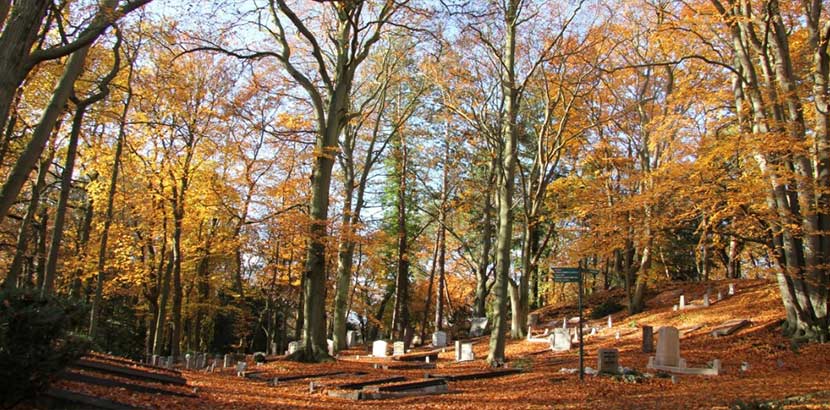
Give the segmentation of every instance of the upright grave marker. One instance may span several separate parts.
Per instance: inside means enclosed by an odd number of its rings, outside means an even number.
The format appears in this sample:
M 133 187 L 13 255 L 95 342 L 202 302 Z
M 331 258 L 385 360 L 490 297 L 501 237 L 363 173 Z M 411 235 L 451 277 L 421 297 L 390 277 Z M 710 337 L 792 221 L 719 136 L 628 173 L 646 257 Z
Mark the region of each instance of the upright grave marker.
M 642 331 L 642 353 L 649 353 L 654 350 L 653 337 L 653 326 L 643 326 Z
M 388 345 L 386 341 L 382 340 L 376 340 L 372 346 L 372 355 L 375 357 L 387 357 L 387 351 Z
M 598 350 L 598 372 L 602 373 L 619 374 L 619 353 L 618 349 L 609 349 L 603 348 Z

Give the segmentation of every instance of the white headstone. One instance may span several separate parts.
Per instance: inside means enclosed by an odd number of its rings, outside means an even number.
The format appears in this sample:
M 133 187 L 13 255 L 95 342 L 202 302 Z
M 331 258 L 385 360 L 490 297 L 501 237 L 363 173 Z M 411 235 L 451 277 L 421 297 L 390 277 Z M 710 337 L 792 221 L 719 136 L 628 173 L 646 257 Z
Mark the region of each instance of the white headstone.
M 393 356 L 400 356 L 405 354 L 405 343 L 402 341 L 397 341 L 393 343 Z
M 597 329 L 594 327 L 592 327 L 591 330 L 590 335 L 596 335 L 597 333 Z
M 327 349 L 329 356 L 334 356 L 334 344 L 333 340 L 329 339 L 327 339 Z
M 721 291 L 718 291 L 717 294 L 717 301 L 721 301 L 723 299 L 723 295 Z
M 433 333 L 432 338 L 432 343 L 433 347 L 446 347 L 447 345 L 447 336 L 445 332 L 441 331 L 438 331 Z
M 192 369 L 193 367 L 193 360 L 192 355 L 188 353 L 188 354 L 185 355 L 185 368 L 188 369 Z
M 619 340 L 621 336 L 620 331 L 616 331 L 615 335 L 615 339 L 618 340 Z
M 290 355 L 295 353 L 300 347 L 300 342 L 298 341 L 293 341 L 288 344 L 288 354 Z
M 565 329 L 567 328 L 567 318 L 563 318 L 563 323 L 562 328 Z
M 735 289 L 734 284 L 730 283 L 729 286 L 728 291 L 728 295 L 730 295 L 730 296 L 735 294 Z
M 237 376 L 242 377 L 244 377 L 244 374 L 247 367 L 247 363 L 243 361 L 238 361 L 240 362 L 237 362 L 236 370 Z
M 608 315 L 607 320 L 607 326 L 609 329 L 613 327 L 613 324 L 611 315 Z
M 679 309 L 685 309 L 685 295 L 680 295 L 679 300 Z
M 423 342 L 420 335 L 414 335 L 412 341 L 412 345 L 417 346 L 419 346 L 423 344 Z
M 388 343 L 383 340 L 377 340 L 373 342 L 372 349 L 372 355 L 375 357 L 387 357 L 387 353 Z
M 473 343 L 462 343 L 461 348 L 460 361 L 468 361 L 475 360 L 475 355 L 473 349 Z
M 558 328 L 553 330 L 553 332 L 549 338 L 552 351 L 565 351 L 570 350 L 571 346 L 571 337 L 570 332 L 566 329 L 560 329 Z
M 224 355 L 223 368 L 227 368 L 231 366 L 232 359 L 231 354 L 226 354 Z
M 655 364 L 661 366 L 671 366 L 675 367 L 679 366 L 680 362 L 679 337 L 679 332 L 677 328 L 664 326 L 658 329 L 658 340 L 655 359 Z
M 485 331 L 488 324 L 488 317 L 473 317 L 471 320 L 470 337 L 478 337 L 483 335 Z
M 348 330 L 346 334 L 346 343 L 347 347 L 352 347 L 356 345 L 356 338 L 357 332 L 353 330 Z
M 457 361 L 461 361 L 461 341 L 457 340 L 456 342 L 455 340 L 455 360 Z

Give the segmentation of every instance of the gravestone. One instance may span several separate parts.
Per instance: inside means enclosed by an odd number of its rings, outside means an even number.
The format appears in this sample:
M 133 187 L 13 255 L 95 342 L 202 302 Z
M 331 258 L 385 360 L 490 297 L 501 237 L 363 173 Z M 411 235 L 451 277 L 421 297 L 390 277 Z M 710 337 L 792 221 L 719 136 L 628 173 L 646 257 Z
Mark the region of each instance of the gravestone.
M 608 315 L 607 320 L 607 326 L 609 329 L 613 327 L 613 324 L 611 315 Z
M 245 372 L 247 367 L 247 363 L 243 361 L 238 361 L 236 367 L 236 372 L 237 376 L 242 377 L 244 377 Z
M 414 346 L 420 346 L 424 343 L 423 342 L 420 335 L 415 335 L 412 340 L 413 347 Z
M 294 354 L 300 347 L 300 342 L 298 341 L 293 341 L 288 344 L 288 348 L 287 353 L 289 355 Z
M 723 298 L 722 292 L 720 291 L 718 291 L 717 294 L 717 301 L 721 301 Z
M 230 354 L 225 354 L 224 357 L 223 368 L 227 368 L 231 366 L 232 358 Z
M 461 342 L 462 341 L 458 340 L 456 341 L 455 342 L 455 360 L 456 362 L 461 361 Z
M 680 295 L 679 300 L 679 309 L 681 310 L 685 309 L 685 295 Z
M 539 313 L 532 313 L 528 315 L 528 326 L 537 326 L 539 321 L 540 316 Z
M 387 357 L 387 353 L 388 343 L 383 340 L 377 340 L 373 342 L 372 349 L 372 355 L 375 357 Z
M 461 348 L 460 361 L 470 361 L 475 360 L 475 355 L 473 349 L 473 343 L 469 342 L 461 343 Z
M 166 367 L 169 369 L 173 367 L 174 363 L 174 356 L 168 356 L 167 359 L 166 363 Z
M 567 319 L 565 318 L 563 318 L 563 323 L 562 328 L 565 329 L 567 328 Z
M 222 357 L 218 355 L 214 357 L 211 367 L 211 372 L 213 371 L 220 366 L 222 358 Z
M 185 355 L 185 368 L 188 369 L 192 369 L 193 367 L 193 360 L 192 355 L 188 353 L 188 354 Z
M 403 341 L 397 341 L 393 343 L 393 356 L 400 356 L 405 354 L 406 353 L 405 348 L 405 342 Z
M 446 347 L 447 345 L 447 336 L 445 332 L 441 331 L 438 331 L 433 333 L 432 338 L 432 343 L 433 347 Z
M 703 298 L 703 303 L 704 307 L 709 307 L 710 305 L 710 292 L 711 291 L 707 290 Z
M 207 362 L 207 357 L 206 353 L 197 353 L 195 363 L 195 368 L 198 369 L 203 369 L 207 367 L 206 360 Z
M 597 334 L 597 329 L 594 327 L 592 327 L 591 330 L 590 335 L 592 335 L 592 336 Z
M 621 335 L 620 331 L 616 331 L 615 335 L 615 339 L 618 340 L 620 339 Z
M 332 339 L 327 339 L 327 351 L 329 356 L 334 356 L 334 343 Z
M 488 317 L 473 317 L 471 320 L 470 337 L 478 337 L 483 335 L 488 324 Z
M 352 347 L 359 343 L 357 343 L 357 338 L 358 332 L 353 330 L 348 330 L 346 334 L 346 343 L 347 347 Z
M 653 337 L 653 326 L 643 326 L 642 331 L 642 353 L 649 353 L 654 350 Z
M 735 289 L 734 284 L 730 283 L 729 286 L 728 291 L 728 295 L 732 296 L 733 295 L 735 294 Z
M 255 363 L 265 363 L 267 355 L 263 352 L 255 352 L 253 356 L 253 359 Z
M 566 351 L 571 349 L 571 337 L 570 332 L 566 329 L 560 329 L 558 328 L 553 330 L 553 332 L 549 337 L 551 349 L 555 351 Z
M 151 360 L 151 365 L 155 366 L 159 366 L 159 355 L 157 355 L 153 354 Z
M 678 367 L 680 363 L 679 338 L 679 332 L 677 328 L 669 326 L 663 326 L 658 331 L 658 340 L 655 359 L 655 365 L 664 366 Z
M 602 348 L 598 350 L 598 372 L 602 373 L 619 374 L 619 353 L 618 349 L 612 349 Z

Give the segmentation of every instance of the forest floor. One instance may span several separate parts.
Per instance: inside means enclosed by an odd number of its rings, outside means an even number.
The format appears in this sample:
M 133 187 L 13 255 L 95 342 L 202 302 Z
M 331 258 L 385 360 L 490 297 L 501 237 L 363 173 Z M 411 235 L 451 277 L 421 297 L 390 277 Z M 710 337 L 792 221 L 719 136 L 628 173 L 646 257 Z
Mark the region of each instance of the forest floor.
M 398 364 L 394 361 L 368 358 L 366 349 L 354 349 L 341 353 L 339 361 L 322 364 L 300 364 L 279 359 L 260 366 L 248 367 L 268 379 L 293 375 L 340 371 L 369 373 L 315 378 L 316 392 L 309 393 L 309 380 L 285 381 L 271 387 L 263 381 L 239 378 L 231 368 L 211 373 L 184 370 L 180 373 L 189 382 L 183 391 L 196 391 L 198 397 L 178 397 L 158 394 L 136 393 L 114 388 L 93 387 L 62 381 L 56 387 L 84 392 L 138 406 L 162 409 L 445 409 L 522 409 L 551 408 L 574 409 L 658 409 L 729 408 L 739 402 L 754 403 L 774 401 L 789 408 L 830 408 L 830 345 L 809 344 L 796 347 L 780 335 L 779 327 L 783 313 L 776 285 L 770 281 L 736 281 L 736 294 L 714 303 L 718 290 L 727 295 L 728 281 L 705 284 L 666 284 L 659 287 L 648 301 L 646 313 L 630 316 L 623 312 L 612 315 L 614 327 L 608 330 L 606 317 L 588 324 L 599 329 L 596 335 L 585 337 L 585 364 L 596 369 L 598 348 L 618 348 L 620 353 L 620 365 L 646 373 L 656 374 L 646 368 L 649 354 L 641 352 L 641 325 L 652 325 L 656 331 L 661 326 L 675 326 L 681 331 L 680 350 L 689 367 L 704 367 L 713 359 L 721 359 L 723 372 L 717 376 L 677 376 L 673 382 L 671 378 L 653 377 L 632 384 L 610 376 L 586 376 L 582 383 L 577 375 L 560 371 L 578 367 L 578 345 L 567 352 L 552 352 L 547 344 L 522 340 L 509 342 L 506 350 L 509 367 L 525 369 L 522 373 L 491 379 L 449 382 L 449 393 L 359 401 L 329 396 L 325 390 L 339 384 L 402 375 L 409 380 L 423 380 L 424 373 L 457 374 L 488 370 L 485 362 L 488 346 L 488 337 L 474 339 L 475 361 L 455 363 L 453 347 L 441 353 L 435 370 L 381 370 L 372 368 L 374 363 Z M 541 323 L 554 327 L 561 326 L 563 317 L 572 317 L 576 312 L 572 306 L 550 306 L 539 310 Z M 750 319 L 752 324 L 729 336 L 715 338 L 709 333 L 721 323 L 733 319 Z M 711 307 L 703 307 L 701 299 L 707 286 L 714 286 Z M 688 309 L 673 311 L 681 291 L 686 295 Z M 597 293 L 588 299 L 588 306 L 614 294 Z

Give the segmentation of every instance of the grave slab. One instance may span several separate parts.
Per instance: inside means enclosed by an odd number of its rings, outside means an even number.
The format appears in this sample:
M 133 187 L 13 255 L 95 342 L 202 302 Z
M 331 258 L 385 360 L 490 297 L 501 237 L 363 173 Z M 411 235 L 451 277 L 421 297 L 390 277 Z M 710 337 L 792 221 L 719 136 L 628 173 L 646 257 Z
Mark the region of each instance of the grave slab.
M 751 321 L 747 319 L 734 319 L 722 323 L 711 332 L 711 336 L 715 337 L 728 336 L 747 326 L 751 325 Z

